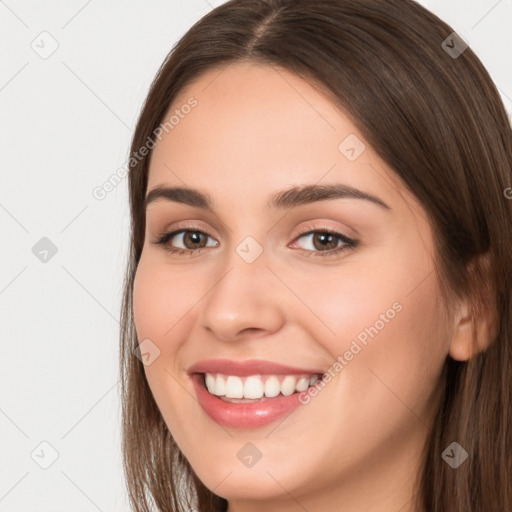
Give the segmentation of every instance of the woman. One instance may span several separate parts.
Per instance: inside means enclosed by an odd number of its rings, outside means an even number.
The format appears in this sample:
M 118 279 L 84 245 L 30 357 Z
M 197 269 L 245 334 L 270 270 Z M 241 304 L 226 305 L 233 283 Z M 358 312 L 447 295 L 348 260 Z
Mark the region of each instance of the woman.
M 448 25 L 414 2 L 401 0 L 232 0 L 210 12 L 187 32 L 162 65 L 145 102 L 133 139 L 130 184 L 132 236 L 122 315 L 123 451 L 129 494 L 134 510 L 267 511 L 325 511 L 480 512 L 512 510 L 511 433 L 511 300 L 512 208 L 507 193 L 512 183 L 512 133 L 498 92 L 480 61 Z

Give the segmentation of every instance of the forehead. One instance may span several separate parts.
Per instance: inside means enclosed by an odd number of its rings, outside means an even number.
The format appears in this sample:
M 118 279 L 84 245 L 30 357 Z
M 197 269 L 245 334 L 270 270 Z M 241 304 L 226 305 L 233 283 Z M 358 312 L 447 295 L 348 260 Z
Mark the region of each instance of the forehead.
M 163 122 L 172 119 L 154 148 L 150 167 L 148 188 L 162 184 L 179 184 L 211 190 L 214 196 L 223 192 L 234 194 L 242 187 L 247 193 L 255 193 L 259 190 L 273 191 L 291 185 L 331 182 L 342 182 L 348 185 L 377 190 L 387 189 L 387 194 L 407 193 L 395 175 L 364 140 L 362 135 L 346 114 L 318 89 L 306 81 L 283 68 L 256 63 L 237 63 L 207 71 L 182 90 L 167 111 Z M 365 148 L 356 160 L 349 160 L 342 151 L 346 140 L 361 144 L 357 149 Z

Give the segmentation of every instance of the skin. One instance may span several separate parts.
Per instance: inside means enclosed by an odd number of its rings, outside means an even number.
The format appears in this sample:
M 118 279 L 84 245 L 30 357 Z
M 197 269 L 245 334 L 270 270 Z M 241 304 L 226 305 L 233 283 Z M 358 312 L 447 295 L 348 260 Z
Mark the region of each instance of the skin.
M 169 429 L 194 470 L 208 488 L 229 501 L 229 512 L 271 511 L 413 512 L 414 480 L 420 466 L 420 454 L 435 406 L 442 365 L 449 354 L 463 360 L 468 354 L 469 324 L 463 310 L 452 320 L 444 312 L 434 266 L 433 233 L 424 210 L 344 114 L 319 90 L 283 69 L 250 63 L 240 63 L 208 72 L 182 91 L 168 111 L 181 107 L 192 95 L 199 104 L 156 144 L 151 160 L 148 191 L 158 185 L 193 187 L 210 195 L 215 202 L 215 213 L 161 199 L 147 206 L 145 242 L 135 280 L 134 311 L 138 340 L 149 338 L 162 352 L 145 370 L 148 382 Z M 298 408 L 283 420 L 258 429 L 225 429 L 210 419 L 199 405 L 186 369 L 200 360 L 213 358 L 264 359 L 298 367 L 327 369 L 349 349 L 354 339 L 397 302 L 403 307 L 308 404 Z M 326 200 L 281 211 L 269 211 L 266 203 L 274 193 L 296 185 L 344 183 L 374 195 L 389 204 L 389 211 L 365 200 L 348 198 Z M 208 233 L 201 250 L 189 255 L 172 254 L 156 242 L 160 233 L 191 227 Z M 330 228 L 359 241 L 359 246 L 327 257 L 308 256 L 322 247 L 297 230 Z M 258 241 L 264 252 L 252 263 L 245 262 L 235 250 L 247 235 Z M 337 147 L 351 133 L 367 145 L 356 161 L 349 161 Z M 263 456 L 252 468 L 245 467 L 236 454 L 247 442 L 255 444 Z M 178 248 L 195 247 L 178 234 L 166 245 Z M 344 246 L 335 240 L 329 248 Z

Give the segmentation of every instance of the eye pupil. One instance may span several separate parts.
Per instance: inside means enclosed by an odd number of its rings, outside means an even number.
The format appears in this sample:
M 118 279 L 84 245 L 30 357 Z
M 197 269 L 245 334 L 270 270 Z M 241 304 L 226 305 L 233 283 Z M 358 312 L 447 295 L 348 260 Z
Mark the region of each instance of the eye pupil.
M 333 238 L 335 238 L 332 234 L 326 233 L 316 233 L 313 238 L 314 243 L 316 239 L 317 241 L 318 239 L 320 243 L 321 244 L 317 247 L 315 243 L 313 244 L 315 245 L 315 249 L 325 249 L 328 244 L 332 242 Z M 337 241 L 336 239 L 332 248 L 334 250 L 337 246 Z
M 199 244 L 201 240 L 200 240 L 203 235 L 203 233 L 196 231 L 188 231 L 184 236 L 184 241 L 185 245 L 189 245 L 186 243 L 189 242 L 193 245 L 195 245 Z M 201 245 L 202 248 L 205 245 Z

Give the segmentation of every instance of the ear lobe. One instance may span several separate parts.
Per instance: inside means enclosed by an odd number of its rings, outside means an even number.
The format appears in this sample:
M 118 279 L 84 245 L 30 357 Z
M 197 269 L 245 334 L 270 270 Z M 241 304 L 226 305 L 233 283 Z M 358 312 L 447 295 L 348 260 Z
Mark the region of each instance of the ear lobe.
M 473 304 L 468 301 L 461 304 L 454 320 L 452 339 L 449 352 L 450 356 L 454 359 L 460 361 L 466 361 L 474 357 L 477 353 L 485 351 L 495 340 L 499 331 L 499 316 L 496 304 L 494 290 L 486 283 L 476 290 Z M 488 255 L 481 256 L 484 269 L 487 271 L 489 267 L 489 262 Z M 480 282 L 476 280 L 473 282 Z

